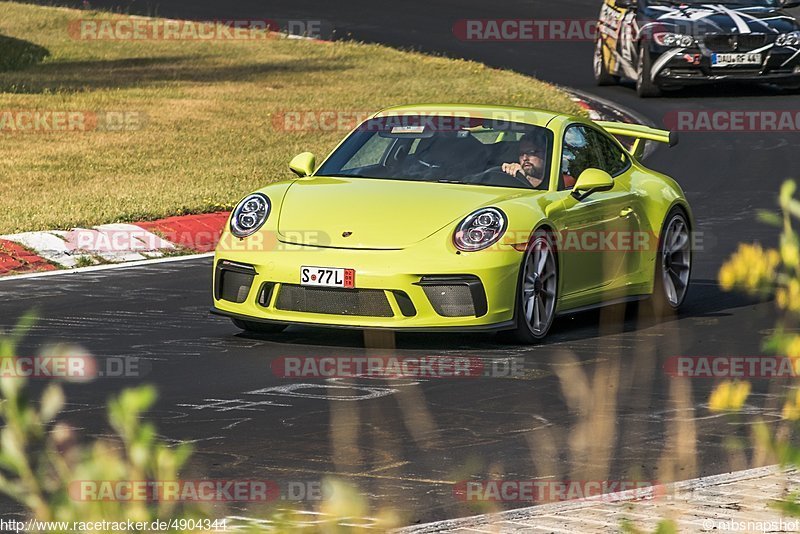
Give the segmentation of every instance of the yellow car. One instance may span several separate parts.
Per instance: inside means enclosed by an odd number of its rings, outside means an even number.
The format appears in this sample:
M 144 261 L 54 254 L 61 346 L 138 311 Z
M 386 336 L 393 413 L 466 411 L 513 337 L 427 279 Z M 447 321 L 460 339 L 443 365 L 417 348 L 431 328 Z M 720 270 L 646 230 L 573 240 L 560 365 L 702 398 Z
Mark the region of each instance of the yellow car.
M 677 310 L 687 294 L 691 265 L 692 213 L 681 188 L 673 179 L 644 167 L 640 161 L 646 140 L 676 144 L 674 133 L 637 125 L 595 122 L 580 117 L 524 108 L 447 105 L 420 105 L 390 108 L 377 113 L 352 131 L 318 167 L 312 153 L 299 154 L 289 165 L 298 178 L 271 184 L 245 197 L 232 212 L 214 256 L 213 313 L 229 317 L 239 329 L 264 333 L 277 332 L 292 324 L 406 331 L 512 330 L 520 342 L 531 343 L 544 338 L 558 314 L 652 296 L 660 309 Z M 632 139 L 632 146 L 622 145 L 615 136 Z

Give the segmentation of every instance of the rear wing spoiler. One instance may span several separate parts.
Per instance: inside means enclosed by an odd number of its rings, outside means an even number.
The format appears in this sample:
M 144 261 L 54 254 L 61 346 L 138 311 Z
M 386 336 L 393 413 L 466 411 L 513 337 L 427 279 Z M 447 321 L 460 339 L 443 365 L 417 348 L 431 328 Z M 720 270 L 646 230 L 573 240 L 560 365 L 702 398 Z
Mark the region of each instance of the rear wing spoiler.
M 674 131 L 662 130 L 642 125 L 615 122 L 599 121 L 596 123 L 612 135 L 636 138 L 630 151 L 630 153 L 639 160 L 643 156 L 646 141 L 653 141 L 667 144 L 671 147 L 675 146 L 679 143 L 678 133 Z

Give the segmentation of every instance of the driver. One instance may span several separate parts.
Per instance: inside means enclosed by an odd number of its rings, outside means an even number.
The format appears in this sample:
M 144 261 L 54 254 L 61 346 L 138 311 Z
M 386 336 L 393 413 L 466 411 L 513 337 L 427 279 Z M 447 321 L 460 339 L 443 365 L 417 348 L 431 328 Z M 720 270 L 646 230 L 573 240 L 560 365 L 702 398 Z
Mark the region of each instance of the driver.
M 521 138 L 519 145 L 519 161 L 514 163 L 502 163 L 502 171 L 510 175 L 526 180 L 536 189 L 542 189 L 546 188 L 544 176 L 546 141 L 538 136 L 528 133 Z

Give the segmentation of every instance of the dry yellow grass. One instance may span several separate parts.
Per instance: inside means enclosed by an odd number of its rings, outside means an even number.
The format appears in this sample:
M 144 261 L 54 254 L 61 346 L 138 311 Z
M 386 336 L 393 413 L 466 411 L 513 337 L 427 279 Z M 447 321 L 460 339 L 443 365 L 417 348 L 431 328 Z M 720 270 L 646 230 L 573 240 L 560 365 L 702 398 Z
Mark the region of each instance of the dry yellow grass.
M 143 127 L 127 131 L 23 133 L 0 130 L 0 164 L 4 170 L 0 186 L 0 233 L 57 228 L 146 219 L 232 207 L 244 194 L 269 182 L 290 177 L 286 162 L 296 153 L 307 150 L 324 155 L 346 134 L 341 131 L 284 132 L 274 127 L 272 117 L 286 110 L 316 110 L 369 111 L 400 104 L 449 101 L 529 106 L 580 113 L 566 95 L 549 85 L 515 73 L 490 69 L 478 63 L 429 56 L 358 43 L 327 43 L 273 38 L 248 41 L 86 41 L 70 37 L 69 22 L 89 18 L 107 20 L 121 15 L 1 2 L 0 7 L 0 34 L 46 48 L 49 54 L 41 63 L 0 73 L 0 111 L 17 110 L 131 112 L 146 118 Z

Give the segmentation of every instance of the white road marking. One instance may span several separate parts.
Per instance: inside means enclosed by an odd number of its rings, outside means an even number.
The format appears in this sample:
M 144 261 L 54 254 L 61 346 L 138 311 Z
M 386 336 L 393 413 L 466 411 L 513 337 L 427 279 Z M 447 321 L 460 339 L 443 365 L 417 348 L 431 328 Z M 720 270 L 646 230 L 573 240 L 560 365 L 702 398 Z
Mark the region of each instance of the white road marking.
M 321 384 L 299 383 L 272 387 L 246 392 L 247 395 L 269 395 L 338 401 L 356 401 L 367 400 L 395 394 L 399 391 L 393 388 L 383 387 L 348 386 L 329 384 Z M 367 393 L 366 394 L 344 395 L 330 395 L 326 393 L 320 394 L 304 393 L 299 391 L 308 389 L 329 390 L 329 389 L 348 390 L 359 390 Z

